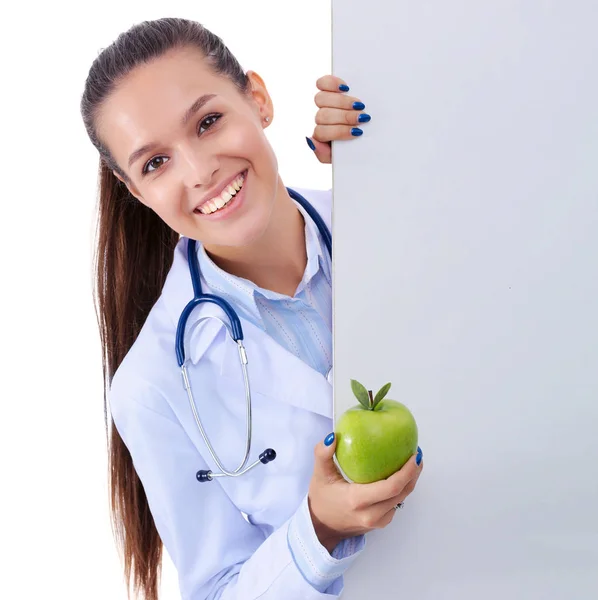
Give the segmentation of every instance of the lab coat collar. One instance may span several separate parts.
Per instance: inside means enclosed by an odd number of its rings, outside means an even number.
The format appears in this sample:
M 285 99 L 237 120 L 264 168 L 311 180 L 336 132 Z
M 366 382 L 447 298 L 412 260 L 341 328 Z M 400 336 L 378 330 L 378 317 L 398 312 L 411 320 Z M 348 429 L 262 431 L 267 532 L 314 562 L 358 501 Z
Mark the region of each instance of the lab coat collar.
M 257 393 L 276 401 L 282 401 L 332 419 L 332 384 L 326 377 L 279 344 L 275 340 L 251 323 L 244 321 L 242 324 L 245 336 L 244 343 L 248 360 L 248 368 L 250 388 L 253 394 Z M 229 339 L 223 347 L 220 364 L 221 377 L 242 380 L 242 373 L 236 345 Z
M 252 396 L 259 394 L 275 402 L 281 401 L 306 410 L 332 418 L 332 377 L 326 377 L 290 352 L 257 326 L 241 317 L 244 336 L 243 342 L 248 360 L 248 375 Z M 227 380 L 242 383 L 243 377 L 237 345 L 229 334 L 228 321 L 219 307 L 211 303 L 204 303 L 190 316 L 185 338 L 185 351 L 190 363 L 197 364 L 199 360 L 208 358 L 214 365 L 214 375 L 219 377 L 223 385 Z

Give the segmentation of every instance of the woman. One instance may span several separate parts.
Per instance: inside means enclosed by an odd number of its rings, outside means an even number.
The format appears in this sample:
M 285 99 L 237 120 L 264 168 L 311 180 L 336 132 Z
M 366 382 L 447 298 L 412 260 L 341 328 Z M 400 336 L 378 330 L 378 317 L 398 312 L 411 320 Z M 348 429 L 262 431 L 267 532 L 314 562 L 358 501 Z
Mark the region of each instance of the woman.
M 264 83 L 254 71 L 245 73 L 220 39 L 198 24 L 180 19 L 163 19 L 134 26 L 97 57 L 86 81 L 81 107 L 88 134 L 101 155 L 97 278 L 99 315 L 110 410 L 113 420 L 110 448 L 112 507 L 116 530 L 124 549 L 126 577 L 151 600 L 156 600 L 162 541 L 176 566 L 183 599 L 316 599 L 341 595 L 344 572 L 363 548 L 365 532 L 388 525 L 397 507 L 414 488 L 423 466 L 420 451 L 402 470 L 386 480 L 366 485 L 350 484 L 340 476 L 333 462 L 335 444 L 332 429 L 331 358 L 331 262 L 324 238 L 331 221 L 331 193 L 286 189 L 278 173 L 276 158 L 262 130 L 272 121 L 273 106 Z M 246 390 L 236 345 L 228 339 L 228 317 L 220 306 L 207 301 L 190 312 L 182 339 L 187 382 L 183 381 L 174 342 L 181 313 L 194 294 L 189 267 L 197 260 L 203 291 L 226 299 L 239 315 L 244 335 L 253 412 L 251 454 L 244 463 L 260 465 L 236 477 L 216 477 L 219 469 L 200 432 L 185 388 L 190 384 L 198 414 L 222 466 L 233 471 L 246 451 Z M 355 137 L 355 125 L 368 119 L 354 99 L 339 93 L 349 88 L 332 76 L 319 79 L 318 112 L 314 138 L 321 160 L 329 162 L 326 141 Z M 318 228 L 300 199 L 306 198 L 325 222 Z M 276 459 L 263 466 L 257 457 L 268 447 L 276 449 Z

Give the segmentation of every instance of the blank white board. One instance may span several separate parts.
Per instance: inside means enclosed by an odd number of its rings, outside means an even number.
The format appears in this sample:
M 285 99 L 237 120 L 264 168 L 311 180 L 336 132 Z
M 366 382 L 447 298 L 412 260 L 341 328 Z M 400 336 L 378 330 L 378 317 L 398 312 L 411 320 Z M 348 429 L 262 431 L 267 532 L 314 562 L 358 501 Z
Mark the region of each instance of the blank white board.
M 369 534 L 367 549 L 346 575 L 343 599 L 472 600 L 594 600 L 598 599 L 598 5 L 592 1 L 443 1 L 333 0 L 333 72 L 344 78 L 372 116 L 360 141 L 334 143 L 334 418 L 355 403 L 348 382 L 353 377 L 375 390 L 391 380 L 389 397 L 407 403 L 418 421 L 425 468 L 418 487 L 387 529 Z

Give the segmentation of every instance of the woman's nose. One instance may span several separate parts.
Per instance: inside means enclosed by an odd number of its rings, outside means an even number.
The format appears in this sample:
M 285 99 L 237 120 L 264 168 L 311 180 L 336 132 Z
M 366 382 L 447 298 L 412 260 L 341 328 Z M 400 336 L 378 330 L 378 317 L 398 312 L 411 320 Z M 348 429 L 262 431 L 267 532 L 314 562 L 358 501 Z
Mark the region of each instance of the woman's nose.
M 180 150 L 180 157 L 179 166 L 184 185 L 189 188 L 194 188 L 198 186 L 205 186 L 210 184 L 213 180 L 213 176 L 219 167 L 218 161 L 215 155 L 202 149 L 188 147 Z

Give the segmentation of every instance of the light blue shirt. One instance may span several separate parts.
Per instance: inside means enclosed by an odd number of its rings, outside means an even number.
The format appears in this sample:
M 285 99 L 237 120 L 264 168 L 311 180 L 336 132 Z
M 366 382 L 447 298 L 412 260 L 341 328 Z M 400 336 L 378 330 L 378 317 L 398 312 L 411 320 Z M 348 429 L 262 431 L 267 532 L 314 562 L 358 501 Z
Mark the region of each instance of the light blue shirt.
M 249 280 L 231 275 L 218 267 L 209 257 L 202 245 L 198 243 L 198 258 L 201 275 L 211 290 L 231 303 L 240 317 L 261 328 L 284 348 L 324 375 L 332 368 L 332 272 L 330 256 L 317 227 L 301 206 L 297 204 L 305 222 L 307 265 L 302 279 L 293 297 L 261 288 Z M 365 545 L 365 536 L 360 536 L 344 540 L 333 551 L 331 556 L 319 542 L 314 530 L 305 496 L 299 508 L 291 520 L 288 532 L 288 542 L 294 561 L 306 580 L 318 591 L 324 592 L 342 575 Z
M 202 277 L 213 292 L 229 301 L 240 316 L 263 330 L 282 346 L 325 376 L 332 365 L 332 285 L 330 256 L 316 226 L 301 206 L 297 204 L 305 220 L 307 263 L 303 277 L 293 297 L 258 287 L 251 281 L 230 274 L 221 269 L 210 259 L 202 245 L 198 243 L 198 259 Z

